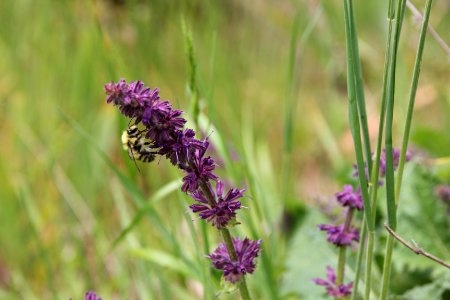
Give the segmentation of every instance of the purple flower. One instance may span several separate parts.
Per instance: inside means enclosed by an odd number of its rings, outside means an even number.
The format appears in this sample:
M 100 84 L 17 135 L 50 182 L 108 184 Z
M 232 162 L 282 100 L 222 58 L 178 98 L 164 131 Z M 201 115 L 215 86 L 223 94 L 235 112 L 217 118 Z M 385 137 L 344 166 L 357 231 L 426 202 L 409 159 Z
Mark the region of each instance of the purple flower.
M 191 129 L 186 129 L 185 131 L 177 130 L 172 141 L 168 142 L 162 144 L 160 149 L 158 153 L 161 155 L 164 155 L 170 160 L 173 165 L 178 165 L 182 169 L 188 169 L 188 163 L 191 158 L 195 160 L 196 155 L 202 157 L 209 144 L 206 140 L 204 141 L 197 140 L 195 137 L 195 132 Z
M 85 300 L 103 300 L 99 297 L 97 297 L 96 293 L 92 291 L 88 291 L 90 292 L 86 292 L 85 296 Z
M 224 244 L 220 244 L 218 248 L 214 252 L 208 256 L 212 261 L 213 265 L 216 269 L 224 271 L 224 279 L 232 283 L 235 283 L 239 281 L 243 275 L 254 272 L 256 265 L 255 258 L 259 255 L 261 240 L 253 241 L 247 238 L 243 240 L 237 238 L 233 240 L 234 249 L 236 253 L 237 259 L 236 261 L 232 261 L 229 256 L 226 246 Z
M 354 171 L 352 175 L 357 178 L 359 177 L 359 174 L 357 164 L 354 164 L 353 167 Z M 367 164 L 365 164 L 364 169 L 365 176 L 367 181 L 369 182 L 370 178 L 368 170 Z M 384 180 L 379 179 L 378 182 L 378 186 L 382 186 L 384 182 L 382 181 Z M 381 170 L 381 167 L 380 168 Z
M 153 102 L 159 100 L 159 89 L 152 90 L 144 85 L 141 81 L 130 82 L 129 86 L 123 78 L 117 83 L 111 82 L 104 86 L 105 91 L 108 96 L 106 102 L 119 106 L 120 111 L 126 116 L 136 119 L 138 123 L 142 118 L 146 109 L 151 106 Z
M 227 226 L 230 221 L 235 219 L 237 210 L 241 208 L 241 203 L 237 199 L 241 198 L 245 190 L 244 189 L 240 190 L 235 188 L 229 190 L 227 194 L 223 197 L 223 193 L 224 187 L 222 182 L 218 181 L 216 184 L 216 191 L 215 195 L 216 203 L 212 205 L 202 191 L 196 190 L 191 196 L 197 201 L 202 204 L 192 204 L 190 207 L 194 213 L 198 213 L 201 218 L 206 220 L 218 229 L 220 229 Z
M 183 179 L 182 191 L 187 192 L 193 193 L 197 191 L 200 183 L 204 183 L 210 180 L 216 181 L 218 178 L 213 172 L 215 165 L 214 160 L 210 157 L 203 157 L 204 151 L 197 150 L 194 155 L 191 159 L 190 164 L 185 170 L 187 174 Z
M 344 185 L 344 187 L 342 191 L 335 194 L 337 201 L 343 205 L 344 206 L 346 206 L 360 210 L 362 210 L 363 206 L 361 194 L 360 190 L 358 188 L 354 193 L 353 191 L 353 187 L 350 185 Z
M 327 279 L 316 278 L 312 280 L 315 284 L 326 287 L 327 293 L 330 296 L 335 298 L 339 298 L 347 296 L 351 294 L 351 291 L 353 284 L 352 282 L 346 285 L 342 284 L 338 285 L 336 283 L 336 275 L 334 269 L 328 266 L 327 267 Z
M 443 184 L 436 187 L 435 192 L 436 194 L 441 200 L 450 205 L 450 186 L 448 185 Z
M 381 177 L 385 176 L 386 172 L 386 151 L 384 148 L 380 156 L 380 158 L 379 173 Z M 396 171 L 398 167 L 400 158 L 400 150 L 398 149 L 393 149 L 393 157 L 394 171 Z M 406 163 L 407 162 L 411 160 L 412 156 L 411 151 L 407 150 L 405 158 Z M 358 171 L 357 166 L 358 165 L 354 164 L 354 171 L 353 175 L 354 177 L 358 177 L 359 172 Z M 365 165 L 365 171 L 366 179 L 369 180 L 370 176 L 369 177 L 367 165 Z M 383 185 L 383 181 L 379 180 L 378 184 L 379 186 Z M 372 157 L 372 160 L 374 160 L 374 157 Z
M 386 151 L 384 148 L 382 154 L 380 157 L 380 174 L 381 176 L 385 176 L 386 170 Z M 393 149 L 393 161 L 394 171 L 397 170 L 399 164 L 400 156 L 400 150 L 398 149 Z M 407 154 L 406 161 L 410 160 L 409 159 Z
M 344 225 L 335 226 L 327 224 L 321 224 L 317 227 L 323 231 L 327 231 L 327 241 L 339 247 L 344 246 L 351 246 L 352 241 L 359 242 L 359 230 L 355 228 L 350 226 L 350 227 L 345 233 L 344 229 Z
M 183 111 L 179 110 L 173 110 L 172 107 L 168 101 L 154 101 L 151 107 L 146 108 L 144 113 L 142 122 L 147 128 L 147 132 L 146 137 L 154 141 L 158 144 L 162 144 L 169 141 L 173 139 L 178 130 L 181 130 L 184 126 L 186 122 L 186 119 L 182 118 Z

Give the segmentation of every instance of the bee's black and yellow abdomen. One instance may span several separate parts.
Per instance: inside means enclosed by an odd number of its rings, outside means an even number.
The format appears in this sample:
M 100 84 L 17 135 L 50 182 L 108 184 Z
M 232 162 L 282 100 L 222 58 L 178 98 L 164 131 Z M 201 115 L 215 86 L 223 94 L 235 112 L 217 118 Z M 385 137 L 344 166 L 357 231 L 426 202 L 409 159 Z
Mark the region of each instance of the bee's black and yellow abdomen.
M 129 157 L 136 160 L 143 162 L 150 162 L 154 160 L 156 154 L 152 150 L 151 146 L 151 142 L 144 137 L 142 135 L 137 126 L 133 125 L 123 132 L 122 137 L 123 148 L 128 151 Z

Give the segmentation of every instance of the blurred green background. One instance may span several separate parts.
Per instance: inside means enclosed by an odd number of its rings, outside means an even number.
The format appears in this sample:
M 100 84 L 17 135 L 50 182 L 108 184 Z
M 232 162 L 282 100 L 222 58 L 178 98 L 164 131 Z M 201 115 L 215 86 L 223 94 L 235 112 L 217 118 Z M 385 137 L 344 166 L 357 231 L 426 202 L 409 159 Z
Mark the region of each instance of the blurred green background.
M 248 189 L 247 208 L 239 213 L 241 224 L 234 232 L 263 240 L 263 251 L 256 274 L 247 279 L 255 299 L 297 298 L 318 300 L 323 289 L 315 287 L 308 279 L 325 275 L 325 265 L 335 263 L 336 252 L 314 226 L 326 220 L 316 204 L 338 190 L 351 173 L 354 156 L 347 118 L 345 47 L 342 2 L 337 0 L 317 1 L 186 1 L 2 0 L 0 4 L 0 299 L 82 299 L 85 290 L 95 290 L 105 299 L 191 299 L 212 298 L 219 288 L 219 272 L 209 274 L 209 262 L 202 256 L 219 242 L 214 231 L 207 227 L 210 246 L 203 243 L 200 225 L 188 211 L 190 199 L 179 191 L 180 173 L 164 161 L 140 166 L 141 174 L 121 148 L 120 135 L 128 121 L 119 115 L 117 109 L 106 105 L 103 85 L 110 81 L 140 79 L 153 88 L 160 87 L 162 99 L 170 99 L 176 108 L 189 109 L 188 77 L 189 69 L 181 23 L 183 18 L 193 35 L 205 136 L 210 134 L 216 151 L 211 154 L 221 163 L 220 174 L 230 182 Z M 450 71 L 450 55 L 431 37 L 427 37 L 412 133 L 412 144 L 424 154 L 436 180 L 450 183 Z M 376 136 L 386 33 L 386 1 L 356 1 L 355 6 L 366 92 L 370 131 L 374 140 Z M 399 57 L 395 124 L 399 143 L 417 42 L 419 24 L 407 10 Z M 450 1 L 435 1 L 430 22 L 444 41 L 450 42 Z M 287 111 L 292 113 L 292 156 L 282 149 L 289 140 L 286 130 Z M 446 236 L 438 254 L 450 259 L 449 243 Z M 211 289 L 202 290 L 203 282 L 210 282 Z M 425 1 L 412 1 L 421 9 Z

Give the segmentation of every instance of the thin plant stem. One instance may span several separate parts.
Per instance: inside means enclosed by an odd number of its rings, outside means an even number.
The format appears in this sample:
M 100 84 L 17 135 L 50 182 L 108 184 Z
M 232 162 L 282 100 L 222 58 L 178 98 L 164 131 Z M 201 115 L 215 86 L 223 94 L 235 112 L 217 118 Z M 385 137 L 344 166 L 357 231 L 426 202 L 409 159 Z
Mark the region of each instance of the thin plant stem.
M 415 253 L 415 254 L 424 256 L 425 257 L 440 264 L 445 267 L 450 269 L 450 264 L 439 258 L 425 251 L 416 245 L 410 245 L 393 230 L 386 224 L 384 224 L 385 227 L 388 232 L 403 245 Z
M 353 139 L 356 157 L 362 200 L 363 198 L 364 210 L 364 218 L 365 218 L 368 231 L 374 231 L 374 222 L 372 222 L 372 209 L 369 197 L 367 181 L 364 168 L 365 168 L 364 162 L 363 151 L 361 141 L 360 122 L 361 118 L 358 115 L 358 108 L 361 114 L 361 104 L 359 108 L 356 100 L 357 94 L 356 89 L 356 85 L 363 83 L 361 81 L 357 82 L 356 79 L 357 74 L 355 62 L 358 56 L 355 52 L 355 41 L 356 37 L 353 34 L 355 33 L 354 24 L 352 20 L 353 16 L 352 8 L 350 0 L 344 0 L 345 28 L 346 35 L 347 69 L 347 82 L 349 102 L 349 121 Z M 362 260 L 362 253 L 360 253 L 359 257 L 360 263 Z M 371 159 L 369 149 L 367 160 Z M 371 284 L 366 282 L 366 287 Z M 359 247 L 364 247 L 363 244 Z M 373 246 L 373 241 L 371 243 Z M 362 244 L 364 243 L 363 239 Z
M 396 204 L 398 207 L 398 202 L 401 189 L 404 168 L 411 127 L 417 89 L 419 78 L 423 53 L 430 14 L 432 2 L 432 0 L 427 0 L 425 14 L 422 25 L 420 35 L 419 43 L 416 56 L 410 90 L 408 107 L 407 114 L 404 126 L 404 131 L 402 141 L 402 146 L 400 154 L 399 164 L 397 174 L 395 195 L 396 193 Z
M 396 220 L 396 213 L 400 194 L 407 149 L 408 144 L 413 112 L 420 70 L 428 24 L 431 8 L 432 0 L 427 0 L 426 5 L 425 14 L 420 34 L 419 44 L 416 57 L 411 85 L 410 92 L 407 116 L 405 123 L 398 171 L 396 185 L 395 187 L 394 210 L 395 215 L 393 216 Z M 385 262 L 383 272 L 382 299 L 386 299 L 387 295 L 390 271 L 390 263 L 392 254 L 393 240 L 393 235 L 389 235 L 386 250 Z M 389 223 L 389 227 L 396 231 L 396 223 L 394 222 L 393 224 Z M 403 3 L 403 11 L 404 13 L 405 3 Z
M 231 260 L 233 261 L 237 261 L 237 255 L 235 250 L 230 232 L 227 228 L 222 228 L 220 231 L 223 238 L 224 243 L 226 247 Z M 202 191 L 207 198 L 211 206 L 216 206 L 217 203 L 214 196 L 211 192 L 208 186 L 205 182 L 201 182 L 199 185 Z M 245 276 L 239 281 L 239 288 L 241 296 L 243 300 L 251 300 L 250 295 L 245 280 Z
M 386 158 L 386 196 L 388 225 L 395 229 L 397 221 L 396 216 L 395 184 L 394 179 L 393 153 L 392 140 L 393 115 L 394 105 L 395 83 L 396 65 L 398 46 L 400 36 L 402 15 L 404 3 L 407 0 L 398 0 L 395 18 L 395 29 L 390 56 L 391 56 L 389 71 L 389 77 L 387 89 L 386 114 L 385 144 Z M 390 272 L 391 266 L 393 241 L 392 236 L 388 236 L 384 260 L 381 293 L 381 299 L 385 300 L 387 296 L 390 278 Z
M 342 246 L 340 248 L 339 246 L 338 259 L 338 263 L 337 272 L 336 283 L 338 286 L 342 284 L 343 282 L 344 272 L 345 268 L 346 254 L 346 248 L 348 247 Z
M 365 218 L 368 220 L 367 225 L 373 224 L 372 220 L 370 200 L 369 198 L 367 186 L 367 180 L 365 174 L 363 153 L 360 132 L 360 126 L 357 107 L 355 90 L 354 71 L 354 58 L 350 34 L 351 36 L 350 24 L 348 14 L 348 0 L 345 0 L 344 3 L 345 9 L 344 9 L 346 17 L 345 20 L 347 57 L 347 81 L 349 104 L 349 121 L 354 143 L 357 165 L 359 176 L 359 181 L 361 189 L 361 193 L 363 201 Z
M 192 35 L 191 29 L 187 26 L 184 18 L 181 18 L 181 24 L 182 30 L 185 42 L 185 47 L 186 55 L 188 60 L 189 74 L 188 88 L 190 99 L 190 109 L 191 113 L 196 129 L 198 128 L 200 109 L 198 90 L 197 79 L 197 65 L 196 61 Z
M 450 48 L 449 46 L 444 40 L 436 31 L 431 25 L 428 25 L 428 30 L 430 34 L 435 40 L 443 50 L 450 59 Z M 424 20 L 421 14 L 414 5 L 414 4 L 407 0 L 406 4 L 407 6 L 419 23 Z
M 362 260 L 363 262 L 364 254 L 365 242 L 367 235 L 367 229 L 365 217 L 364 217 L 361 224 L 361 234 L 360 243 L 357 256 L 356 268 L 355 273 L 354 282 L 351 300 L 355 300 L 358 299 L 358 294 L 359 280 L 361 272 Z
M 336 281 L 337 285 L 339 285 L 343 283 L 343 281 L 345 270 L 346 250 L 347 246 L 341 246 L 339 249 L 338 264 L 337 273 L 337 277 Z M 344 225 L 344 229 L 343 230 L 345 234 L 349 231 L 353 215 L 353 213 L 354 209 L 349 207 L 347 211 L 347 212 Z
M 388 35 L 386 43 L 385 62 L 384 67 L 382 88 L 382 92 L 380 113 L 378 133 L 377 143 L 374 161 L 375 165 L 372 170 L 371 175 L 371 181 L 370 192 L 372 212 L 372 220 L 374 223 L 376 216 L 378 185 L 381 151 L 383 140 L 383 134 L 385 119 L 386 107 L 387 85 L 388 73 L 390 62 L 390 52 L 392 45 L 392 19 L 390 19 L 388 27 Z M 366 274 L 365 278 L 366 284 L 365 295 L 366 299 L 370 299 L 371 277 L 371 267 L 373 259 L 374 239 L 374 230 L 369 233 L 369 238 L 366 256 Z M 358 256 L 357 265 L 356 267 L 354 292 L 351 299 L 357 299 L 357 295 L 359 276 L 362 261 L 362 257 Z M 388 17 L 393 6 L 393 0 L 389 0 Z M 365 227 L 362 236 L 362 241 L 364 241 L 366 232 Z M 364 245 L 365 244 L 361 243 L 359 252 L 362 253 Z M 372 228 L 375 228 L 375 224 L 372 224 Z M 364 225 L 365 220 L 364 218 L 362 227 Z
M 369 300 L 370 298 L 371 284 L 371 274 L 373 257 L 374 241 L 374 234 L 375 236 L 374 230 L 369 230 L 368 232 L 368 236 L 367 241 L 368 239 L 367 245 L 366 260 L 365 281 L 365 299 Z
M 356 98 L 363 140 L 365 153 L 368 169 L 370 174 L 372 170 L 371 151 L 370 139 L 369 134 L 367 117 L 365 101 L 364 88 L 364 84 L 362 78 L 362 71 L 361 62 L 359 54 L 359 48 L 353 10 L 353 0 L 348 0 L 347 4 L 348 14 L 348 20 L 350 27 L 353 58 L 355 88 L 356 94 Z

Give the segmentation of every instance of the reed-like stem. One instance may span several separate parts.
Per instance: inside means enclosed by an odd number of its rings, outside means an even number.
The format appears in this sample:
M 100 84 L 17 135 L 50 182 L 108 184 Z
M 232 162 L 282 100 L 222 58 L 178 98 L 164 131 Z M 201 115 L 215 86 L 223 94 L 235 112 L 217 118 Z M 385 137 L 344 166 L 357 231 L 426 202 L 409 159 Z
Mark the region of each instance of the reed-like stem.
M 356 32 L 353 17 L 352 0 L 344 0 L 344 7 L 347 59 L 347 82 L 349 102 L 349 114 L 350 126 L 354 143 L 361 194 L 364 206 L 364 219 L 366 220 L 367 232 L 374 232 L 374 225 L 371 205 L 368 190 L 367 180 L 365 174 L 365 165 L 361 140 L 360 122 L 366 121 L 365 112 L 365 107 L 362 90 L 363 84 L 361 79 L 357 41 Z M 363 127 L 363 134 L 365 145 L 367 165 L 371 167 L 371 158 L 369 137 L 364 132 L 364 124 Z M 361 263 L 365 236 L 361 241 L 359 255 L 358 254 L 359 268 L 357 271 L 357 277 L 355 281 L 359 280 Z M 369 260 L 368 264 L 371 264 L 372 255 L 366 259 Z M 356 297 L 357 291 L 354 291 L 353 297 Z M 368 284 L 370 290 L 370 283 L 366 282 L 366 287 Z M 373 245 L 373 239 L 370 244 Z
M 339 285 L 343 283 L 344 276 L 345 272 L 346 250 L 347 246 L 341 246 L 339 249 L 338 263 L 336 280 L 336 284 Z M 352 222 L 353 214 L 354 209 L 349 207 L 346 215 L 343 232 L 347 234 L 350 229 L 351 223 Z
M 364 214 L 367 221 L 368 219 L 367 225 L 373 224 L 372 220 L 370 200 L 368 195 L 367 180 L 365 174 L 365 164 L 363 154 L 362 144 L 360 134 L 360 125 L 356 100 L 354 66 L 354 57 L 353 48 L 351 40 L 352 39 L 351 35 L 350 24 L 348 13 L 348 0 L 344 0 L 344 9 L 346 17 L 345 20 L 346 37 L 347 81 L 349 104 L 349 121 L 353 139 L 357 164 L 357 167 L 359 175 L 359 180 L 364 208 Z
M 395 231 L 396 229 L 396 216 L 402 181 L 405 161 L 408 144 L 414 106 L 423 52 L 432 2 L 432 0 L 427 0 L 425 12 L 420 34 L 419 44 L 416 56 L 409 97 L 409 101 L 407 115 L 405 122 L 399 165 L 395 187 L 394 186 L 393 170 L 392 169 L 391 188 L 390 194 L 393 195 L 393 199 L 388 199 L 388 217 L 391 213 L 391 217 L 388 220 L 388 224 L 391 229 Z M 382 300 L 387 299 L 390 277 L 390 272 L 394 237 L 389 234 L 387 242 L 385 256 L 385 262 L 383 268 L 382 292 L 381 297 Z M 402 19 L 402 13 L 404 13 L 405 5 L 405 1 L 400 1 L 397 13 L 397 19 Z M 388 173 L 389 164 L 392 163 L 392 152 L 390 153 L 386 152 L 387 160 L 386 173 Z M 395 76 L 395 61 L 393 60 L 391 76 Z M 401 22 L 398 22 L 396 32 L 398 36 L 401 28 Z M 393 58 L 396 58 L 396 48 L 393 53 Z M 391 81 L 395 82 L 394 78 L 391 77 Z M 397 41 L 394 38 L 394 43 Z M 394 88 L 394 83 L 391 87 Z M 391 94 L 393 94 L 393 88 L 392 90 Z M 393 101 L 393 95 L 392 96 L 392 103 Z M 389 157 L 391 161 L 388 160 Z
M 351 300 L 355 300 L 358 299 L 358 295 L 359 279 L 360 278 L 362 262 L 364 257 L 365 242 L 367 235 L 367 230 L 366 221 L 364 217 L 361 224 L 361 231 L 360 242 L 357 257 L 356 267 L 354 279 L 353 289 L 352 293 Z
M 392 139 L 393 117 L 395 86 L 396 64 L 398 45 L 401 30 L 402 10 L 402 4 L 406 0 L 399 0 L 396 11 L 395 22 L 395 28 L 391 51 L 391 58 L 389 70 L 389 78 L 387 90 L 386 113 L 385 145 L 386 159 L 386 198 L 388 223 L 390 227 L 395 229 L 397 221 L 396 214 L 395 186 L 394 177 L 393 152 Z M 390 278 L 390 274 L 392 255 L 392 250 L 393 242 L 392 237 L 388 237 L 384 259 L 382 284 L 381 291 L 381 299 L 386 300 Z
M 362 78 L 362 71 L 361 62 L 359 54 L 359 48 L 357 36 L 357 32 L 356 28 L 354 15 L 353 10 L 353 0 L 347 0 L 347 16 L 349 24 L 349 28 L 351 33 L 350 38 L 352 46 L 353 59 L 354 67 L 354 75 L 356 98 L 363 140 L 364 150 L 368 169 L 370 174 L 372 170 L 371 151 L 370 138 L 369 134 L 367 117 L 365 101 L 364 88 L 364 84 Z
M 405 121 L 399 163 L 397 173 L 395 195 L 396 193 L 397 207 L 399 198 L 403 176 L 404 167 L 406 160 L 406 156 L 408 145 L 413 114 L 417 89 L 419 78 L 423 53 L 430 14 L 432 4 L 432 0 L 427 0 L 426 4 L 425 13 L 420 33 L 419 43 L 415 61 L 413 73 L 410 90 L 408 107 L 407 114 Z

